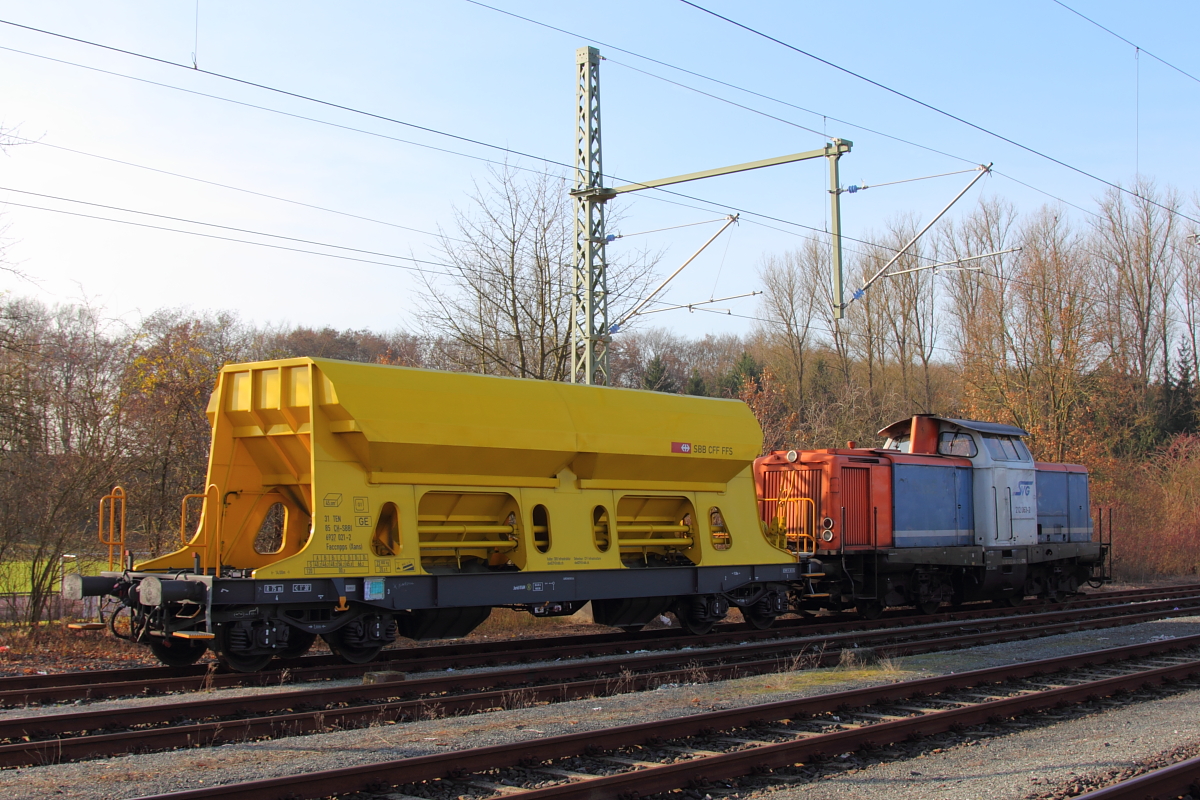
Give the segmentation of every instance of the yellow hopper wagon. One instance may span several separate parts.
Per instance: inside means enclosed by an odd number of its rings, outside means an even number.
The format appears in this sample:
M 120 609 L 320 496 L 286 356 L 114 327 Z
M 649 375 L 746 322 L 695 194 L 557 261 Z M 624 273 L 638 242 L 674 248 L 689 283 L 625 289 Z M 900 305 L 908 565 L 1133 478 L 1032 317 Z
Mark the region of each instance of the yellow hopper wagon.
M 346 661 L 365 662 L 398 637 L 420 639 L 465 636 L 497 607 L 517 608 L 539 616 L 569 615 L 590 601 L 596 622 L 634 630 L 670 610 L 694 633 L 707 630 L 733 606 L 761 627 L 789 609 L 788 593 L 805 568 L 805 559 L 760 519 L 752 466 L 762 447 L 762 432 L 748 407 L 738 401 L 304 358 L 226 366 L 207 407 L 212 433 L 205 492 L 182 499 L 181 547 L 166 555 L 95 576 L 70 576 L 63 590 L 68 597 L 108 595 L 117 598 L 130 624 L 112 627 L 148 645 L 166 664 L 191 664 L 209 647 L 234 670 L 261 670 L 273 657 L 296 658 L 320 636 Z

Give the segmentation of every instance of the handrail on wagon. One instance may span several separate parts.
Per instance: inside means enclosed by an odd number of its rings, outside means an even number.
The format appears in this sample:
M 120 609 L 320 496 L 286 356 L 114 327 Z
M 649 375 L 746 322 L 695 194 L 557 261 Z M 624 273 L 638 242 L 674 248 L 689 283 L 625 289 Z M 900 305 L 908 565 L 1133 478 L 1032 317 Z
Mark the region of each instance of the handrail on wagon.
M 816 516 L 814 499 L 806 497 L 762 498 L 764 503 L 775 503 L 774 514 L 770 521 L 771 529 L 783 533 L 784 548 L 795 553 L 798 560 L 815 555 L 816 549 Z M 795 515 L 798 522 L 797 526 L 789 526 L 787 508 L 788 503 L 797 504 L 806 504 L 807 514 L 799 513 Z
M 193 493 L 182 496 L 181 505 L 180 534 L 181 542 L 184 546 L 188 546 L 191 538 L 199 531 L 194 531 L 189 535 L 187 527 L 188 504 L 190 500 L 197 499 L 205 500 L 208 493 Z M 198 530 L 203 521 L 204 507 L 202 503 L 200 515 L 200 522 L 197 527 Z M 194 546 L 201 549 L 207 545 L 202 542 Z
M 114 566 L 123 555 L 126 526 L 126 491 L 120 486 L 115 486 L 110 493 L 100 499 L 98 513 L 98 536 L 100 543 L 108 546 L 108 557 L 109 571 L 114 571 Z M 107 505 L 107 527 L 106 523 L 106 503 Z

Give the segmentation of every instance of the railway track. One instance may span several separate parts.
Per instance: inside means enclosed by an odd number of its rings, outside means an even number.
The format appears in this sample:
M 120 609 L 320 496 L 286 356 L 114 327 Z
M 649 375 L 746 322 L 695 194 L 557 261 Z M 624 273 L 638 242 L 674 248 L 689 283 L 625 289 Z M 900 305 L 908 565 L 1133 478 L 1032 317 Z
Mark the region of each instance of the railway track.
M 276 800 L 355 795 L 400 798 L 411 795 L 419 784 L 441 783 L 443 794 L 481 796 L 487 793 L 523 800 L 598 800 L 639 797 L 758 775 L 860 750 L 982 725 L 1165 684 L 1184 682 L 1200 677 L 1200 635 L 1006 666 L 586 732 L 269 779 L 218 785 L 157 796 L 152 800 Z M 1180 766 L 1175 776 L 1160 776 L 1158 780 L 1183 780 L 1189 767 Z M 1146 794 L 1111 794 L 1106 797 L 1142 797 Z
M 248 686 L 269 686 L 360 677 L 367 672 L 382 670 L 423 672 L 585 657 L 627 654 L 643 650 L 668 650 L 685 646 L 695 648 L 744 641 L 755 641 L 890 629 L 941 621 L 973 622 L 1011 616 L 1035 608 L 1051 612 L 1103 607 L 1110 605 L 1176 600 L 1183 602 L 1200 596 L 1200 584 L 1177 587 L 1104 592 L 1080 596 L 1064 603 L 1013 609 L 989 607 L 924 616 L 894 614 L 871 622 L 855 618 L 820 623 L 812 619 L 784 620 L 768 630 L 756 630 L 744 625 L 731 625 L 702 636 L 691 636 L 674 629 L 638 633 L 601 633 L 496 642 L 461 642 L 384 651 L 376 661 L 360 665 L 345 664 L 332 655 L 307 656 L 259 673 L 222 672 L 204 664 L 181 668 L 148 667 L 35 676 L 0 677 L 0 707 L 5 707 Z
M 1194 757 L 1170 766 L 1165 767 L 1077 796 L 1074 800 L 1145 800 L 1149 798 L 1167 800 L 1185 796 L 1200 797 L 1200 757 Z
M 647 689 L 666 684 L 715 680 L 837 663 L 846 648 L 870 648 L 875 655 L 891 657 L 1030 638 L 1087 629 L 1111 627 L 1200 612 L 1200 597 L 1086 609 L 1072 609 L 975 621 L 969 629 L 958 620 L 882 630 L 718 645 L 687 651 L 647 652 L 624 657 L 618 662 L 570 662 L 470 674 L 446 674 L 382 684 L 308 688 L 255 696 L 204 698 L 130 708 L 10 717 L 0 721 L 0 767 L 67 761 L 139 751 L 201 746 L 425 718 L 432 715 L 454 715 Z

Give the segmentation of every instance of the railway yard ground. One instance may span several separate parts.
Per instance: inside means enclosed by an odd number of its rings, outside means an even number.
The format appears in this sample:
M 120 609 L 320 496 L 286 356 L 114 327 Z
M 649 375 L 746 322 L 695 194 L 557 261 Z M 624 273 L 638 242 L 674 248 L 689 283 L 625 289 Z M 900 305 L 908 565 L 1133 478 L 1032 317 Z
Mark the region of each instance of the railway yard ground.
M 77 800 L 133 798 L 416 757 L 427 757 L 637 724 L 660 723 L 689 716 L 981 670 L 1094 651 L 1200 636 L 1199 614 L 939 652 L 876 658 L 871 651 L 845 656 L 837 666 L 817 668 L 798 659 L 790 670 L 728 680 L 711 680 L 700 670 L 650 690 L 540 704 L 515 692 L 509 709 L 446 717 L 432 703 L 422 719 L 292 736 L 12 768 L 0 771 L 0 794 L 6 798 L 59 798 Z M 1144 770 L 1200 755 L 1200 680 L 1199 676 L 1010 717 L 995 716 L 980 724 L 955 725 L 949 730 L 802 760 L 802 764 L 726 779 L 697 781 L 673 794 L 681 800 L 758 797 L 793 800 L 876 797 L 930 800 L 1026 800 L 1070 797 Z M 516 767 L 471 777 L 473 766 L 465 755 L 457 778 L 342 795 L 360 800 L 427 798 L 434 800 L 472 800 L 518 794 L 546 776 L 545 769 Z M 23 706 L 0 710 L 0 724 L 14 718 L 172 703 L 189 695 L 172 695 Z M 201 696 L 263 696 L 297 686 L 211 689 Z M 585 756 L 552 767 L 585 776 L 596 771 Z M 763 733 L 726 735 L 722 748 L 690 744 L 691 749 L 728 751 L 730 736 L 762 740 Z M 363 683 L 360 677 L 322 682 L 329 689 Z M 829 711 L 821 724 L 843 728 L 846 721 Z M 1182 661 L 1200 659 L 1196 644 L 1176 657 Z M 490 666 L 457 670 L 463 675 L 489 671 Z M 573 627 L 553 628 L 554 635 L 577 632 Z

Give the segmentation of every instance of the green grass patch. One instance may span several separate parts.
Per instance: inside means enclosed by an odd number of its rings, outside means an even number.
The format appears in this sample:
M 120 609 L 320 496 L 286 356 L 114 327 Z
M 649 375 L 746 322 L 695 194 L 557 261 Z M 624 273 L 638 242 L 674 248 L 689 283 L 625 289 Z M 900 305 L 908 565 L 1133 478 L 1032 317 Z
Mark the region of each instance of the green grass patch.
M 0 593 L 9 594 L 28 594 L 31 589 L 31 574 L 32 562 L 27 560 L 0 561 Z M 106 562 L 79 559 L 63 561 L 68 573 L 77 572 L 93 575 L 108 567 Z M 51 591 L 58 592 L 61 587 L 60 583 L 61 575 L 56 575 Z

